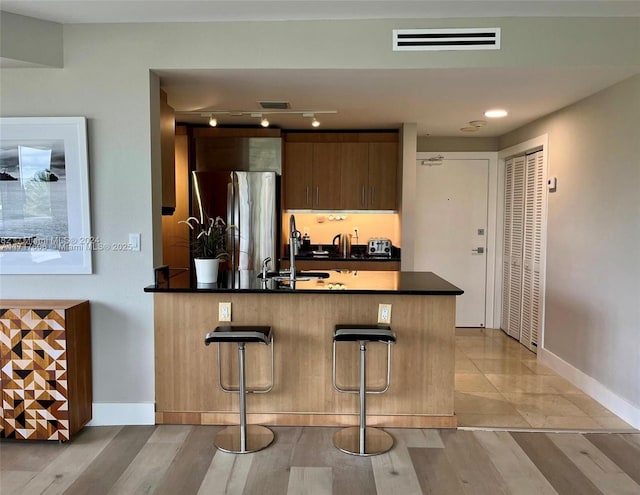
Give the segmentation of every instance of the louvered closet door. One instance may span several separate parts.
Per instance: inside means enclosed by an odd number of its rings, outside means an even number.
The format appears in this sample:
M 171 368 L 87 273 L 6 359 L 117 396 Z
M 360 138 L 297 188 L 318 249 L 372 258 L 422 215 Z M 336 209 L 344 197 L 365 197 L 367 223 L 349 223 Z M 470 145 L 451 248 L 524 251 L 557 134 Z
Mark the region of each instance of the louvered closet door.
M 509 277 L 509 298 L 508 333 L 514 337 L 520 339 L 521 333 L 522 276 L 523 231 L 524 211 L 525 164 L 525 156 L 514 157 L 513 166 L 513 174 L 512 185 L 513 183 L 511 222 L 510 262 Z
M 513 203 L 513 174 L 514 160 L 511 158 L 505 161 L 505 194 L 504 217 L 503 257 L 503 280 L 502 303 L 502 329 L 508 334 L 519 339 L 519 328 L 509 329 L 509 304 L 510 298 L 511 236 L 512 209 Z
M 522 291 L 522 320 L 520 342 L 531 350 L 536 350 L 541 327 L 542 307 L 541 269 L 542 261 L 542 231 L 544 196 L 544 185 L 543 152 L 539 151 L 526 156 L 526 183 L 524 209 L 524 219 Z

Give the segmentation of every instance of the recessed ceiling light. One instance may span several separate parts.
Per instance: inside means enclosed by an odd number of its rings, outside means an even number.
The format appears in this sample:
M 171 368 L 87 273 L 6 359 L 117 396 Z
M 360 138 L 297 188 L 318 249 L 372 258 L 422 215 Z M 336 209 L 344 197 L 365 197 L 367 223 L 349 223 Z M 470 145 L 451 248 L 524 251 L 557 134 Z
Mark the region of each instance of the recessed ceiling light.
M 270 123 L 266 117 L 263 117 L 260 123 L 262 127 L 268 127 Z
M 482 127 L 486 125 L 487 123 L 486 121 L 482 120 L 474 120 L 469 122 L 470 125 L 476 127 Z
M 215 117 L 211 116 L 209 120 L 209 125 L 212 127 L 216 127 L 217 125 L 217 119 Z
M 479 129 L 479 127 L 473 126 L 467 126 L 459 129 L 461 130 L 459 131 L 468 132 L 477 132 Z
M 489 118 L 499 118 L 504 117 L 508 115 L 507 111 L 503 109 L 492 109 L 485 112 L 484 115 Z

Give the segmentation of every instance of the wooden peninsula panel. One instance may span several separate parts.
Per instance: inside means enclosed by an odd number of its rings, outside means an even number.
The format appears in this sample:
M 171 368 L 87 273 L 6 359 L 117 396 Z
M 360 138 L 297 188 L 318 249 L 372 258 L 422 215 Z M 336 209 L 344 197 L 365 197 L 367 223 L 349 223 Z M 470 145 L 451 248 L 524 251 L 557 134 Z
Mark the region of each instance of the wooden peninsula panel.
M 455 427 L 454 402 L 455 295 L 409 295 L 334 293 L 237 293 L 155 292 L 154 297 L 155 317 L 156 381 L 156 422 L 160 424 L 233 424 L 238 422 L 238 395 L 223 393 L 218 386 L 217 355 L 215 345 L 205 346 L 203 337 L 218 325 L 217 310 L 219 302 L 232 302 L 233 325 L 257 324 L 273 326 L 275 342 L 275 385 L 269 394 L 248 394 L 247 399 L 248 421 L 274 425 L 317 425 L 334 426 L 358 424 L 358 395 L 337 393 L 332 386 L 332 335 L 335 324 L 375 322 L 379 303 L 392 304 L 392 327 L 397 335 L 397 344 L 393 347 L 391 385 L 387 394 L 367 396 L 368 424 L 391 427 Z M 269 350 L 265 345 L 247 345 L 247 378 L 249 387 L 264 384 L 269 374 Z M 341 386 L 356 386 L 359 361 L 357 344 L 340 343 L 337 359 L 338 379 Z M 372 343 L 367 349 L 368 379 L 371 386 L 379 384 L 384 377 L 386 346 Z M 230 343 L 223 350 L 223 380 L 237 381 L 236 346 Z

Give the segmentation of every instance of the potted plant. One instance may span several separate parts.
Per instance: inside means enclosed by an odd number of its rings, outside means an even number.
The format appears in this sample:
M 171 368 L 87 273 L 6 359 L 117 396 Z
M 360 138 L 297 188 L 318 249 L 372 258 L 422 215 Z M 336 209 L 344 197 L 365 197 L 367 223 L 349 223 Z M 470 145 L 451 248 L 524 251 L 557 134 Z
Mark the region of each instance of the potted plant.
M 202 215 L 200 219 L 193 216 L 179 222 L 189 226 L 193 233 L 193 240 L 192 244 L 194 256 L 194 261 L 196 272 L 196 278 L 198 283 L 211 284 L 217 282 L 219 264 L 221 260 L 226 260 L 228 256 L 225 248 L 226 240 L 226 236 L 228 228 L 220 216 L 213 218 Z

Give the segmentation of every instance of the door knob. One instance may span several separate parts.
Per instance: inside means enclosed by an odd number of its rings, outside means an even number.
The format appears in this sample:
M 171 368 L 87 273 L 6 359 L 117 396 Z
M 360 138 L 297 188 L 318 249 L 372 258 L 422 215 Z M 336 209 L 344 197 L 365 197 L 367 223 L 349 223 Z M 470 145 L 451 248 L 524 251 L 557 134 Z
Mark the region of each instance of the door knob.
M 484 252 L 484 247 L 480 247 L 472 249 L 472 253 L 479 254 L 483 254 Z

